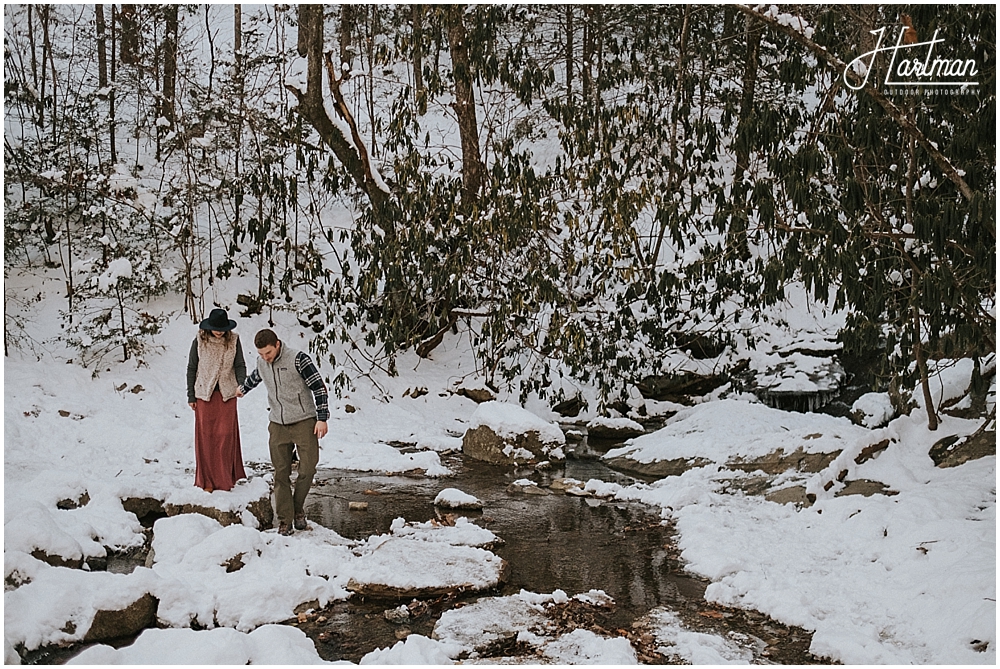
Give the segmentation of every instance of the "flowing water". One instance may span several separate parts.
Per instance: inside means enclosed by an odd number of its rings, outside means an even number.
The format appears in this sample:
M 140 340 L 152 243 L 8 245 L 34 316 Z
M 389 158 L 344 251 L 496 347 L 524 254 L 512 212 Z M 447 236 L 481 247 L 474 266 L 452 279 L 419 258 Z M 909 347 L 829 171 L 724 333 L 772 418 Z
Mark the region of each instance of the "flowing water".
M 802 630 L 782 626 L 754 612 L 721 611 L 704 601 L 706 582 L 682 571 L 672 529 L 648 508 L 637 504 L 577 497 L 554 491 L 539 496 L 507 491 L 509 483 L 521 478 L 530 478 L 544 488 L 555 478 L 594 479 L 628 485 L 637 480 L 606 467 L 598 458 L 612 443 L 589 445 L 586 440 L 568 447 L 569 459 L 548 471 L 495 466 L 454 454 L 441 457 L 454 474 L 448 477 L 392 476 L 333 469 L 319 469 L 305 509 L 310 520 L 356 541 L 387 532 L 394 518 L 423 523 L 444 513 L 431 503 L 443 488 L 457 488 L 483 501 L 483 511 L 456 511 L 496 534 L 504 542 L 491 550 L 510 564 L 510 581 L 490 592 L 445 597 L 426 602 L 425 612 L 402 626 L 387 622 L 382 612 L 405 602 L 357 598 L 331 604 L 302 623 L 290 619 L 314 640 L 322 659 L 359 661 L 368 651 L 391 646 L 411 632 L 429 636 L 442 611 L 484 596 L 503 596 L 525 590 L 545 594 L 560 588 L 570 596 L 597 588 L 614 598 L 616 607 L 599 621 L 603 629 L 631 629 L 632 623 L 655 607 L 666 606 L 678 613 L 693 629 L 724 635 L 734 631 L 767 648 L 763 654 L 755 653 L 755 661 L 800 664 L 817 662 L 808 652 L 810 635 Z M 59 663 L 80 651 L 82 644 L 71 648 L 38 650 L 23 658 L 29 663 Z M 127 571 L 142 563 L 142 554 L 108 562 L 108 570 Z M 350 502 L 368 502 L 366 511 L 350 510 Z M 129 644 L 132 639 L 122 639 L 116 646 Z
M 630 629 L 633 622 L 657 606 L 666 606 L 718 635 L 736 631 L 775 646 L 771 660 L 799 664 L 817 661 L 808 654 L 809 635 L 801 630 L 791 630 L 752 613 L 720 614 L 703 600 L 707 582 L 682 571 L 672 528 L 642 505 L 566 495 L 559 491 L 539 496 L 507 491 L 509 483 L 526 477 L 545 487 L 555 478 L 594 479 L 628 485 L 637 480 L 606 467 L 597 457 L 611 443 L 595 449 L 584 441 L 571 450 L 569 460 L 547 472 L 490 465 L 455 455 L 442 458 L 454 474 L 443 478 L 374 475 L 340 470 L 321 470 L 306 505 L 308 518 L 349 538 L 361 540 L 375 534 L 386 533 L 395 517 L 420 523 L 441 516 L 431 502 L 443 488 L 458 488 L 483 502 L 482 512 L 457 512 L 491 531 L 505 542 L 492 550 L 511 566 L 510 580 L 495 591 L 459 597 L 469 602 L 483 596 L 503 596 L 525 590 L 545 594 L 560 588 L 569 595 L 600 589 L 615 599 L 615 609 L 600 622 L 605 629 Z M 429 636 L 440 614 L 455 604 L 454 597 L 431 603 L 428 613 L 401 627 L 384 620 L 383 612 L 401 602 L 352 599 L 320 611 L 325 621 L 300 625 L 315 641 L 321 656 L 326 660 L 345 659 L 357 662 L 368 651 L 391 646 L 409 632 Z M 368 502 L 367 511 L 349 510 L 349 502 Z

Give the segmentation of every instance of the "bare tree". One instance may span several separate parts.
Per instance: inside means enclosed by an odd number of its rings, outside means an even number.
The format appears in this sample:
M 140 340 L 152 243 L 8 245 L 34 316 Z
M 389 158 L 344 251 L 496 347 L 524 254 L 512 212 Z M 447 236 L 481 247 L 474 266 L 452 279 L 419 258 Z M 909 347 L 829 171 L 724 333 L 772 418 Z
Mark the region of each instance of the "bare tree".
M 474 78 L 469 56 L 467 31 L 464 22 L 465 5 L 449 5 L 445 10 L 449 44 L 452 60 L 455 88 L 455 100 L 453 104 L 457 117 L 462 148 L 462 172 L 463 182 L 462 207 L 466 212 L 471 211 L 478 197 L 482 184 L 484 171 L 480 151 L 474 92 Z

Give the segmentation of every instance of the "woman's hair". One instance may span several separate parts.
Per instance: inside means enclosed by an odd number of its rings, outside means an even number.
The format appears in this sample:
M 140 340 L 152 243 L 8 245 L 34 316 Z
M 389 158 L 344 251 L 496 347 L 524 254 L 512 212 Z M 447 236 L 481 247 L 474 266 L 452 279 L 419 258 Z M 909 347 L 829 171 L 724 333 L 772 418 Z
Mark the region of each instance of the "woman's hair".
M 215 338 L 211 331 L 207 330 L 199 330 L 199 337 L 204 341 L 210 341 Z M 232 331 L 226 331 L 223 336 L 222 339 L 228 344 L 236 334 Z

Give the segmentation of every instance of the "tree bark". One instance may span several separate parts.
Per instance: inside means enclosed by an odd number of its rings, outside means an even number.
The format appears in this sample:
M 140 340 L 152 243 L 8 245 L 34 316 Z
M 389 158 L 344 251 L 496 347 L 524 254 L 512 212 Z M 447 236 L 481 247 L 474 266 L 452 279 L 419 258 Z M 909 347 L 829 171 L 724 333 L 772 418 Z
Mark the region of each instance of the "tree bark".
M 136 5 L 132 4 L 122 4 L 118 14 L 121 30 L 119 59 L 123 64 L 134 65 L 138 63 L 139 39 Z
M 574 14 L 575 10 L 573 5 L 567 4 L 565 10 L 565 55 L 566 85 L 567 103 L 572 105 L 572 88 L 574 61 Z
M 462 176 L 463 180 L 462 209 L 468 214 L 476 203 L 482 184 L 484 171 L 481 159 L 474 94 L 474 79 L 468 49 L 468 37 L 463 18 L 465 9 L 465 5 L 449 5 L 446 9 L 446 18 L 455 85 L 455 100 L 453 107 L 457 115 L 462 148 Z
M 163 78 L 160 115 L 173 125 L 175 121 L 175 101 L 178 29 L 178 6 L 174 4 L 169 4 L 164 7 L 165 19 L 165 31 L 163 49 Z
M 929 376 L 926 361 L 926 355 L 922 349 L 919 306 L 913 305 L 913 333 L 914 337 L 913 348 L 914 356 L 918 367 L 928 421 L 928 429 L 935 432 L 938 427 L 939 423 L 934 407 L 932 396 L 929 385 Z
M 582 55 L 581 70 L 582 92 L 583 104 L 585 105 L 591 100 L 592 84 L 592 78 L 591 61 L 593 57 L 593 32 L 592 25 L 594 9 L 592 5 L 585 5 L 583 9 L 584 15 L 582 41 Z
M 111 55 L 110 64 L 110 79 L 109 83 L 111 88 L 109 95 L 109 126 L 110 158 L 112 166 L 117 163 L 116 138 L 116 118 L 115 120 L 116 109 L 115 105 L 116 97 L 115 87 L 117 68 L 115 54 L 116 54 L 117 22 L 117 11 L 116 6 L 112 3 L 111 16 L 111 47 L 110 51 Z
M 108 84 L 108 76 L 106 42 L 106 25 L 104 11 L 104 6 L 96 3 L 95 8 L 96 38 L 97 45 L 99 88 L 105 88 Z
M 374 222 L 388 235 L 392 236 L 395 218 L 390 194 L 384 190 L 374 176 L 354 120 L 340 94 L 338 78 L 329 53 L 324 60 L 323 47 L 323 5 L 298 5 L 299 24 L 297 45 L 300 56 L 307 58 L 307 86 L 304 92 L 290 85 L 286 87 L 298 100 L 296 111 L 315 128 L 324 142 L 328 145 L 351 176 L 355 183 L 367 196 L 372 206 Z M 331 91 L 335 96 L 337 114 L 348 126 L 352 141 L 348 140 L 341 129 L 329 116 L 324 105 L 323 68 L 325 59 L 328 68 Z
M 414 98 L 418 114 L 422 115 L 426 113 L 427 106 L 426 93 L 424 89 L 423 72 L 423 21 L 425 9 L 422 4 L 413 4 L 411 8 L 413 51 L 412 55 L 413 63 Z
M 341 9 L 340 24 L 339 28 L 340 32 L 340 58 L 341 64 L 346 64 L 351 68 L 353 61 L 353 36 L 355 29 L 356 20 L 355 15 L 355 7 L 348 4 L 342 4 Z
M 746 16 L 746 54 L 743 74 L 741 103 L 736 133 L 735 152 L 736 161 L 731 192 L 734 207 L 739 213 L 733 219 L 734 225 L 730 232 L 730 244 L 741 259 L 745 261 L 750 258 L 749 246 L 747 236 L 746 194 L 743 182 L 749 167 L 751 141 L 747 138 L 751 131 L 752 119 L 759 63 L 759 52 L 762 34 L 761 29 L 752 16 Z

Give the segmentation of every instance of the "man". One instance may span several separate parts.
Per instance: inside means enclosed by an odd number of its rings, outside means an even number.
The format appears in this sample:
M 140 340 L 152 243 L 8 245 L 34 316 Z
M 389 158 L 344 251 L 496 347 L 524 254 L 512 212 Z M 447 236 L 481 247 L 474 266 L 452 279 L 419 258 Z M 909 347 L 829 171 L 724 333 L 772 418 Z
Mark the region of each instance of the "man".
M 276 510 L 279 522 L 279 534 L 287 536 L 293 533 L 293 529 L 306 530 L 304 502 L 312 483 L 319 457 L 319 440 L 327 434 L 327 421 L 329 417 L 327 390 L 316 367 L 307 354 L 284 345 L 270 328 L 257 332 L 254 340 L 259 356 L 257 367 L 241 386 L 238 396 L 243 396 L 263 381 L 268 393 L 269 415 L 269 447 L 271 460 L 275 470 L 274 490 Z M 293 450 L 296 446 L 298 451 L 299 465 L 293 494 L 290 480 Z

